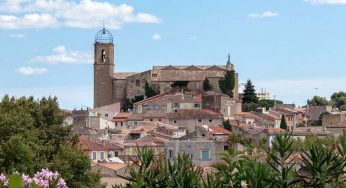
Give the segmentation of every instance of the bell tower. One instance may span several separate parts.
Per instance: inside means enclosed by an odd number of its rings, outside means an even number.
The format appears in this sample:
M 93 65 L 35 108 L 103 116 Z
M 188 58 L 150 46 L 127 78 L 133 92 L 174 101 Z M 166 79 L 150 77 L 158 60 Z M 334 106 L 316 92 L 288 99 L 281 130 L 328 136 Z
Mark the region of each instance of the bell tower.
M 94 46 L 94 108 L 112 104 L 113 98 L 112 94 L 113 88 L 114 61 L 114 47 L 112 33 L 104 28 L 96 34 Z

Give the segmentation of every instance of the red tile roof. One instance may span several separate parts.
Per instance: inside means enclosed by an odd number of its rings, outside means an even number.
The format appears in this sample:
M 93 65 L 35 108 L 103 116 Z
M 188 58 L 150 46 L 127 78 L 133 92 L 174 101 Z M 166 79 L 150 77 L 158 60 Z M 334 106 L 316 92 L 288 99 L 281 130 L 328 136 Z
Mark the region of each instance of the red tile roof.
M 211 125 L 209 126 L 208 127 L 208 128 L 211 133 L 212 134 L 216 134 L 221 135 L 219 134 L 223 135 L 227 135 L 231 133 L 230 131 L 225 129 L 222 127 L 215 125 Z

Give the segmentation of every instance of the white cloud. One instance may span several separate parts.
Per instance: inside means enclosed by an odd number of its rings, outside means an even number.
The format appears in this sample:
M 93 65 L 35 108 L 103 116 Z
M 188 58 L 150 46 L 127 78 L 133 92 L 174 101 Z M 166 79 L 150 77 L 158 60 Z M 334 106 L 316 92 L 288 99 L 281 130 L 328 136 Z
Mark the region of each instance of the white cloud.
M 346 4 L 346 0 L 303 0 L 312 4 Z
M 328 78 L 304 79 L 280 80 L 258 80 L 253 82 L 256 87 L 256 91 L 260 91 L 261 88 L 266 88 L 270 93 L 272 98 L 275 94 L 277 99 L 282 100 L 287 103 L 291 103 L 293 102 L 300 105 L 306 105 L 306 100 L 316 95 L 321 96 L 328 98 L 335 92 L 342 91 L 346 91 L 346 77 L 335 78 L 332 77 Z
M 248 16 L 248 17 L 253 18 L 266 18 L 279 16 L 280 14 L 276 12 L 268 11 L 264 11 L 266 12 L 256 13 L 250 13 Z
M 38 56 L 30 60 L 30 62 L 37 63 L 59 64 L 90 64 L 93 62 L 93 58 L 91 54 L 90 53 L 73 50 L 71 51 L 67 50 L 65 46 L 61 45 L 56 47 L 52 50 L 52 54 L 47 56 Z
M 8 35 L 9 38 L 13 38 L 20 39 L 26 38 L 26 34 L 20 33 L 15 33 Z
M 160 19 L 151 14 L 141 12 L 135 13 L 134 8 L 131 6 L 126 4 L 116 5 L 111 3 L 92 0 L 80 0 L 79 2 L 64 0 L 8 0 L 3 3 L 0 3 L 0 28 L 8 29 L 31 28 L 50 28 L 59 27 L 82 28 L 99 28 L 104 20 L 107 28 L 116 29 L 121 29 L 125 23 L 160 23 Z
M 153 40 L 161 40 L 161 35 L 157 34 L 154 34 L 152 37 Z
M 31 75 L 36 75 L 43 74 L 48 72 L 48 69 L 47 68 L 43 68 L 29 67 L 18 67 L 20 68 L 16 69 L 16 72 L 26 76 Z

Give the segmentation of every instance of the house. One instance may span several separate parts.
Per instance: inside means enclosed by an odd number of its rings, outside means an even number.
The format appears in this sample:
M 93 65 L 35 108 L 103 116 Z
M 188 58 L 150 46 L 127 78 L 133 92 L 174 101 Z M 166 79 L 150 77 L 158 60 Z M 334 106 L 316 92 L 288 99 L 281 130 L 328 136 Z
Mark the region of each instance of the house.
M 259 117 L 255 114 L 250 112 L 243 112 L 235 114 L 235 119 L 241 121 L 239 122 L 244 122 L 248 124 L 253 124 L 261 118 Z
M 231 98 L 227 95 L 222 93 L 218 93 L 213 91 L 207 91 L 203 93 L 202 98 L 202 108 L 204 109 L 208 109 L 212 110 L 221 114 L 226 118 L 224 119 L 233 119 L 235 115 L 235 114 L 240 113 L 242 110 L 242 103 L 239 101 Z
M 121 112 L 121 107 L 120 102 L 115 103 L 111 104 L 108 105 L 95 108 L 90 111 L 92 114 L 92 116 L 95 116 L 100 117 L 109 121 L 111 121 L 116 114 L 120 112 Z
M 222 125 L 223 121 L 223 119 L 222 115 L 218 113 L 208 109 L 179 109 L 174 112 L 168 113 L 166 114 L 166 118 L 168 121 L 170 125 L 176 125 L 185 126 L 187 129 L 189 134 L 195 131 L 195 127 L 198 125 Z
M 220 126 L 216 125 L 208 125 L 210 126 L 204 125 L 200 125 L 202 126 L 196 126 L 196 129 L 194 134 L 197 138 L 198 137 L 209 139 L 218 140 L 223 140 L 227 141 L 231 132 L 228 130 L 227 130 Z
M 289 130 L 293 130 L 293 129 L 298 127 L 298 123 L 299 124 L 304 122 L 298 122 L 298 119 L 302 119 L 303 118 L 298 118 L 299 116 L 302 117 L 302 112 L 299 112 L 293 109 L 285 107 L 277 107 L 277 106 L 275 107 L 270 109 L 269 112 L 269 113 L 277 116 L 284 115 L 286 120 L 287 126 Z
M 174 141 L 165 141 L 166 155 L 166 159 L 172 160 L 177 159 L 178 155 L 186 154 L 190 157 L 193 163 L 197 166 L 210 166 L 215 163 L 222 162 L 221 154 L 227 151 L 229 147 L 228 142 L 211 140 L 194 138 L 194 139 L 185 140 L 179 141 L 180 140 Z
M 124 155 L 124 148 L 121 144 L 114 143 L 107 141 L 100 141 L 96 139 L 90 137 L 84 136 L 80 136 L 79 141 L 79 143 L 92 162 L 96 163 L 99 161 L 106 161 L 114 157 L 118 157 L 122 158 Z
M 326 112 L 331 113 L 333 109 L 332 106 L 311 106 L 307 105 L 306 108 L 306 114 L 310 117 L 309 120 L 316 121 L 320 120 L 320 118 L 321 114 Z
M 292 132 L 291 130 L 292 138 L 299 140 L 306 140 L 304 139 L 308 136 L 313 135 L 319 138 L 323 138 L 327 136 L 332 135 L 333 133 L 329 131 L 326 130 L 328 129 L 321 127 L 298 127 L 300 128 L 295 128 Z

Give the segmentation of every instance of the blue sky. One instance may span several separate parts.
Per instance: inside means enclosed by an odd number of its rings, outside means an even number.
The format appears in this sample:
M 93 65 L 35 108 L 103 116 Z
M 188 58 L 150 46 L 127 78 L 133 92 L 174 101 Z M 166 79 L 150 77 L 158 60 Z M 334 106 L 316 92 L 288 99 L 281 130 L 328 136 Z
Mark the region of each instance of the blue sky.
M 27 95 L 42 96 L 53 95 L 58 96 L 62 107 L 67 108 L 79 108 L 83 106 L 92 106 L 93 96 L 93 68 L 92 64 L 94 36 L 104 23 L 113 34 L 116 47 L 115 54 L 116 71 L 142 71 L 150 69 L 154 65 L 196 65 L 225 64 L 228 52 L 242 83 L 251 78 L 258 91 L 265 87 L 275 97 L 289 103 L 303 104 L 314 95 L 329 97 L 335 91 L 346 90 L 346 23 L 346 0 L 292 0 L 288 1 L 278 0 L 223 0 L 219 1 L 205 0 L 174 1 L 138 0 L 127 1 L 99 0 L 77 0 L 73 1 L 61 0 L 1 0 L 0 5 L 0 73 L 4 79 L 0 79 L 0 96 L 7 94 L 18 96 Z

